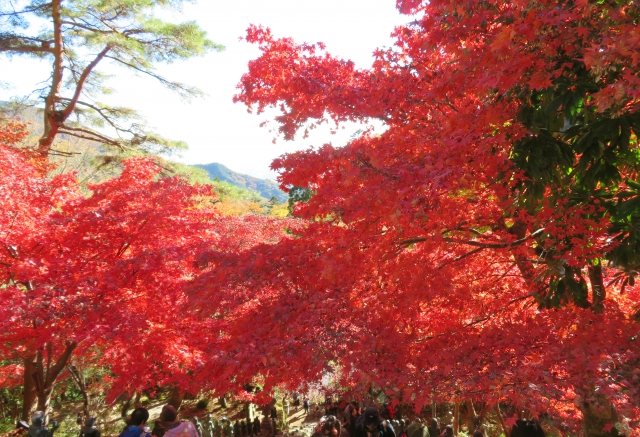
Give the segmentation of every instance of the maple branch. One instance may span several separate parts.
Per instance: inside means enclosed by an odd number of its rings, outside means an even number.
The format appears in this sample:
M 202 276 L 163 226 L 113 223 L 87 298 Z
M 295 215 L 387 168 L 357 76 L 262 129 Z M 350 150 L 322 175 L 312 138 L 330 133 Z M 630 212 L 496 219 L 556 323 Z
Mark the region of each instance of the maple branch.
M 510 434 L 509 430 L 505 423 L 504 418 L 500 410 L 499 403 L 496 404 L 497 415 L 503 429 L 504 434 L 508 437 Z
M 524 296 L 519 297 L 511 300 L 501 307 L 497 309 L 491 313 L 485 316 L 463 325 L 461 328 L 464 329 L 481 323 L 490 319 L 499 313 L 507 309 L 507 307 L 517 302 L 536 296 L 539 293 L 535 292 L 531 292 Z M 447 335 L 453 335 L 458 333 L 458 331 L 452 331 L 450 332 L 442 333 L 430 336 L 422 337 L 413 341 L 416 343 Z
M 437 267 L 437 269 L 441 269 L 448 265 L 463 259 L 474 254 L 479 252 L 485 249 L 485 247 L 480 247 L 471 251 L 459 256 L 455 258 L 449 262 L 446 262 Z
M 527 236 L 511 242 L 493 243 L 485 243 L 473 240 L 461 240 L 448 237 L 443 237 L 443 240 L 449 242 L 463 244 L 485 248 L 508 248 L 522 244 L 532 238 L 539 236 L 544 230 L 544 228 L 540 228 Z M 427 241 L 429 237 L 417 237 L 401 241 L 395 244 L 404 246 Z

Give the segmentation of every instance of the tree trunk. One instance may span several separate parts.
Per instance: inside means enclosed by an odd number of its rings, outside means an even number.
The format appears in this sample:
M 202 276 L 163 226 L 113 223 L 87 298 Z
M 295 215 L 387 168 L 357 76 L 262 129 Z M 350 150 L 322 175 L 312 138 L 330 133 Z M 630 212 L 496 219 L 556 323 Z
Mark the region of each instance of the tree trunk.
M 122 404 L 121 413 L 121 417 L 125 420 L 128 416 L 128 411 L 130 407 L 135 393 L 130 396 L 128 396 L 127 400 Z
M 168 404 L 172 406 L 178 411 L 182 403 L 184 396 L 184 395 L 178 387 L 173 387 L 169 398 L 167 402 Z
M 467 421 L 468 432 L 473 433 L 477 427 L 479 429 L 479 424 L 477 418 L 477 416 L 472 399 L 467 399 L 465 402 L 468 414 Z
M 456 399 L 454 403 L 453 422 L 453 428 L 454 436 L 458 436 L 459 431 L 460 415 L 460 404 Z
M 613 425 L 619 421 L 616 410 L 612 404 L 605 396 L 594 394 L 593 397 L 594 402 L 592 403 L 585 401 L 582 408 L 583 416 L 583 430 L 585 437 L 619 437 L 621 436 Z
M 37 397 L 36 390 L 36 386 L 34 376 L 36 370 L 35 363 L 35 354 L 24 359 L 23 363 L 24 367 L 23 376 L 23 388 L 24 386 L 21 419 L 22 420 L 29 423 L 31 413 L 36 402 Z
M 606 298 L 606 288 L 604 284 L 601 260 L 598 261 L 596 265 L 590 264 L 588 266 L 588 271 L 592 292 L 592 308 L 595 313 L 602 313 L 604 309 L 604 302 Z
M 509 437 L 511 433 L 505 422 L 501 412 L 500 409 L 499 402 L 496 406 L 497 415 L 503 430 L 505 437 Z
M 54 351 L 52 343 L 48 343 L 43 347 L 39 349 L 35 356 L 35 371 L 32 375 L 35 383 L 35 389 L 37 396 L 37 411 L 44 411 L 46 421 L 51 396 L 56 380 L 66 365 L 70 356 L 77 345 L 75 342 L 68 343 L 63 352 L 54 363 L 53 358 Z M 44 361 L 45 350 L 46 352 L 46 364 Z
M 45 100 L 45 105 L 43 117 L 44 127 L 44 131 L 39 141 L 39 152 L 47 155 L 58 132 L 61 123 L 60 114 L 57 110 L 56 103 L 62 84 L 63 62 L 63 40 L 62 33 L 61 4 L 62 0 L 52 0 L 51 5 L 51 16 L 53 24 L 53 38 L 54 42 L 53 49 L 54 58 L 52 76 L 52 82 L 49 94 Z

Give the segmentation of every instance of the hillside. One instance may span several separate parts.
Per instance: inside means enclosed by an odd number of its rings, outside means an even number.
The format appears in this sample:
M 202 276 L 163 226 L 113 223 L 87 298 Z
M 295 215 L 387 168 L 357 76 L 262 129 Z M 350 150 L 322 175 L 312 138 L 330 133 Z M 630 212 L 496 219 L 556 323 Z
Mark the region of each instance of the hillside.
M 274 182 L 236 173 L 219 164 L 209 164 L 218 167 L 222 170 L 214 174 L 204 166 L 190 166 L 155 156 L 164 169 L 163 174 L 167 176 L 179 175 L 192 183 L 211 185 L 218 197 L 216 208 L 225 215 L 263 214 L 281 216 L 286 216 L 288 212 L 286 202 L 288 197 L 279 190 Z M 104 181 L 117 176 L 121 170 L 121 160 L 134 155 L 113 150 L 97 142 L 60 135 L 54 144 L 53 153 L 50 154 L 50 162 L 55 165 L 50 175 L 74 172 L 84 189 L 89 195 L 87 185 Z M 42 109 L 35 107 L 26 107 L 0 101 L 0 120 L 15 120 L 27 124 L 28 136 L 22 146 L 33 146 L 42 132 Z M 279 206 L 268 200 L 275 196 L 281 204 Z M 270 184 L 271 189 L 264 188 Z
M 218 163 L 212 163 L 208 164 L 197 164 L 196 166 L 207 171 L 211 179 L 216 179 L 227 182 L 234 185 L 258 192 L 263 197 L 269 199 L 275 197 L 280 202 L 287 202 L 288 198 L 287 194 L 281 191 L 275 182 L 267 179 L 261 179 L 248 175 L 235 172 L 223 165 Z

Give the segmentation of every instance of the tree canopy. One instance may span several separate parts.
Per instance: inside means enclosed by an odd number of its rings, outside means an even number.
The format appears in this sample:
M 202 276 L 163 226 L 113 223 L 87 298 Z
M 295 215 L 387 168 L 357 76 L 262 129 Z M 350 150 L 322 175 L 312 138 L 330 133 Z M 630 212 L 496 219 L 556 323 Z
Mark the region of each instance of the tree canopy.
M 376 135 L 367 132 L 340 149 L 329 145 L 284 156 L 274 162 L 283 186 L 307 187 L 313 195 L 308 202 L 297 204 L 296 214 L 312 222 L 298 238 L 238 259 L 233 271 L 250 270 L 251 274 L 234 275 L 230 287 L 264 287 L 264 298 L 248 305 L 273 308 L 265 332 L 295 333 L 285 346 L 264 345 L 260 352 L 274 358 L 266 363 L 255 362 L 255 371 L 285 378 L 292 359 L 316 376 L 331 362 L 345 367 L 349 381 L 362 380 L 398 389 L 404 398 L 426 403 L 433 396 L 478 397 L 493 403 L 503 400 L 553 414 L 561 428 L 576 429 L 581 416 L 590 423 L 594 409 L 602 412 L 601 422 L 589 425 L 615 434 L 608 398 L 623 416 L 618 426 L 637 427 L 639 386 L 633 374 L 639 358 L 635 343 L 640 303 L 636 287 L 638 198 L 638 84 L 637 5 L 620 2 L 510 2 L 398 1 L 398 7 L 416 20 L 395 30 L 395 47 L 378 50 L 371 69 L 356 69 L 352 62 L 330 56 L 322 44 L 297 43 L 289 38 L 275 38 L 268 28 L 250 27 L 246 38 L 263 52 L 242 79 L 236 100 L 259 112 L 271 106 L 282 112 L 275 120 L 285 140 L 318 123 L 382 119 L 387 129 Z

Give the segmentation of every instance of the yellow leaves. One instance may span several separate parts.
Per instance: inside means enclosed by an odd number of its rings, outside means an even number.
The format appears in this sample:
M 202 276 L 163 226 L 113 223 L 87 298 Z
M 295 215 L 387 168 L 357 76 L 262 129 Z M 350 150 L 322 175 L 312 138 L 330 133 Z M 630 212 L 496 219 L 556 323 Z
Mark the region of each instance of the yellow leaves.
M 278 217 L 287 217 L 289 214 L 288 204 L 279 204 L 272 207 L 268 214 L 269 216 Z
M 244 201 L 224 201 L 216 204 L 216 207 L 219 212 L 224 215 L 236 216 L 240 216 L 253 213 L 256 214 L 263 214 L 264 210 L 263 209 L 258 202 Z

